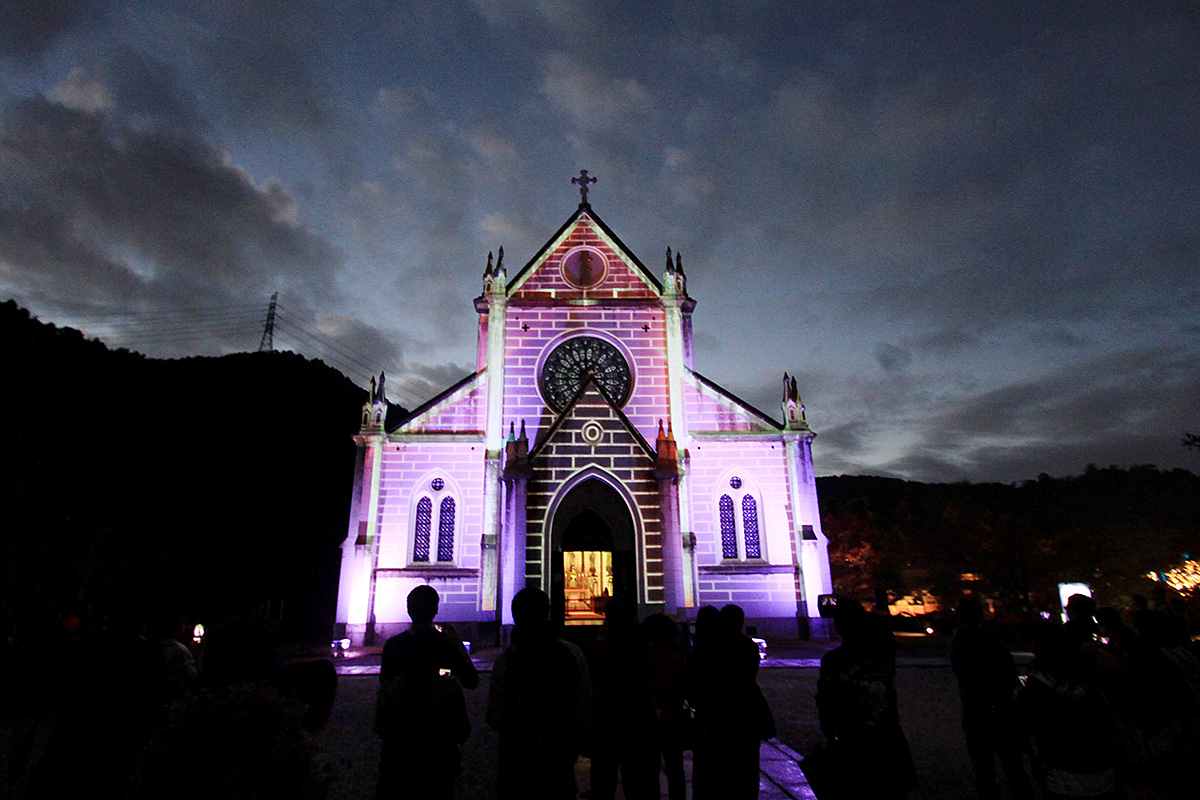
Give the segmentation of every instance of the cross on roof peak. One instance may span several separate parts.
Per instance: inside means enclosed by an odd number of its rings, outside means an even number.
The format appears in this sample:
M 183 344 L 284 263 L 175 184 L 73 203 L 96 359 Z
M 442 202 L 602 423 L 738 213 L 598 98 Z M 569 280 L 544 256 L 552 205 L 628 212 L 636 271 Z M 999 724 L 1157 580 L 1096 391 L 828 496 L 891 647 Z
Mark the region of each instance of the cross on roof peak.
M 588 199 L 589 184 L 593 184 L 597 182 L 597 178 L 588 176 L 588 170 L 582 169 L 579 176 L 571 178 L 571 183 L 578 185 L 581 197 L 581 207 L 590 207 Z

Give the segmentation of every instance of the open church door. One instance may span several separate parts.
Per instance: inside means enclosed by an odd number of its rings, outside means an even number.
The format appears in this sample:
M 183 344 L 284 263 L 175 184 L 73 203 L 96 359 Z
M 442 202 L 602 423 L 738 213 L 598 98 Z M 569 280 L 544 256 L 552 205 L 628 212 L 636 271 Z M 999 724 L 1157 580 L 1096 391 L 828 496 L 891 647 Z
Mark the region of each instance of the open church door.
M 623 597 L 636 606 L 637 594 L 636 539 L 632 517 L 622 496 L 604 481 L 590 478 L 577 485 L 560 502 L 554 515 L 552 547 L 550 563 L 551 597 L 556 619 L 569 627 L 602 625 L 606 603 L 614 596 Z

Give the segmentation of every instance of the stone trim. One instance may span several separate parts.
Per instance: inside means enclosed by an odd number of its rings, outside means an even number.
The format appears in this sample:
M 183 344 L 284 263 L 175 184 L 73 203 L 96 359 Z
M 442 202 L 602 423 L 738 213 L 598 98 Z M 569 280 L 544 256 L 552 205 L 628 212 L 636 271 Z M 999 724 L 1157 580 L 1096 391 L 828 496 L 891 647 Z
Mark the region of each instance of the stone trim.
M 700 565 L 697 570 L 702 574 L 775 574 L 794 573 L 795 565 L 745 562 L 725 563 L 713 565 Z
M 467 578 L 479 576 L 480 572 L 479 568 L 422 566 L 412 566 L 400 568 L 378 568 L 375 573 L 398 576 L 408 576 L 432 578 Z

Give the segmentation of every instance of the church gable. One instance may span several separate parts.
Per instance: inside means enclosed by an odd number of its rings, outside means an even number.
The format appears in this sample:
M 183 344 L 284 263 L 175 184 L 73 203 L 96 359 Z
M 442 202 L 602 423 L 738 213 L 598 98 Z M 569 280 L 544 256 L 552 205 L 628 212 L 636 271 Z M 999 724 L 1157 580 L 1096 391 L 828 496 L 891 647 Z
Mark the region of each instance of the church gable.
M 540 458 L 555 460 L 555 469 L 564 469 L 569 465 L 578 467 L 591 466 L 630 468 L 637 466 L 653 467 L 654 451 L 620 409 L 616 408 L 600 390 L 597 383 L 589 377 L 571 403 L 546 430 L 531 449 L 530 458 L 537 466 Z M 643 463 L 635 463 L 628 459 L 636 459 Z
M 663 563 L 662 525 L 657 484 L 653 469 L 655 464 L 654 451 L 629 420 L 599 389 L 590 376 L 575 398 L 539 439 L 530 452 L 531 474 L 527 498 L 529 510 L 526 541 L 526 576 L 531 582 L 540 579 L 543 566 L 542 554 L 549 545 L 548 513 L 562 486 L 582 472 L 599 472 L 622 485 L 635 506 L 633 513 L 641 533 L 640 556 L 644 577 L 644 594 L 638 602 L 663 602 Z
M 656 299 L 662 290 L 659 282 L 589 208 L 581 208 L 567 223 L 509 283 L 509 298 L 519 301 L 544 301 L 572 299 Z
M 460 433 L 482 433 L 486 406 L 486 390 L 485 371 L 480 371 L 463 379 L 413 411 L 393 433 L 428 433 L 437 432 Z
M 763 431 L 777 431 L 781 428 L 777 422 L 698 373 L 690 372 L 686 375 L 684 396 L 688 426 L 691 432 Z

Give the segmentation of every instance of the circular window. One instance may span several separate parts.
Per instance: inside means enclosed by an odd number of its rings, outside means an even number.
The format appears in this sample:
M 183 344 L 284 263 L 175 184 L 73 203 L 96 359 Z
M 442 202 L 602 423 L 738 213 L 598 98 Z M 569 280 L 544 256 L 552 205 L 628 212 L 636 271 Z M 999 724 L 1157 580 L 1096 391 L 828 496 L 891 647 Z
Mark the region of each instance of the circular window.
M 564 279 L 575 288 L 585 289 L 595 287 L 603 281 L 607 273 L 607 263 L 602 254 L 595 250 L 585 247 L 581 247 L 567 253 L 562 260 L 561 269 Z
M 433 491 L 441 491 L 444 487 L 445 484 L 442 478 L 438 477 L 431 480 L 430 486 Z
M 547 402 L 555 411 L 562 411 L 574 397 L 590 373 L 611 401 L 621 407 L 629 397 L 632 380 L 629 365 L 619 350 L 609 342 L 593 337 L 581 336 L 566 340 L 553 349 L 543 362 L 540 378 L 540 387 Z
M 600 442 L 603 437 L 603 430 L 599 423 L 592 421 L 588 421 L 583 427 L 581 433 L 582 437 L 586 443 L 594 445 Z
M 733 489 L 737 489 L 741 488 L 742 484 L 742 479 L 738 476 L 734 476 L 730 478 L 729 484 Z

